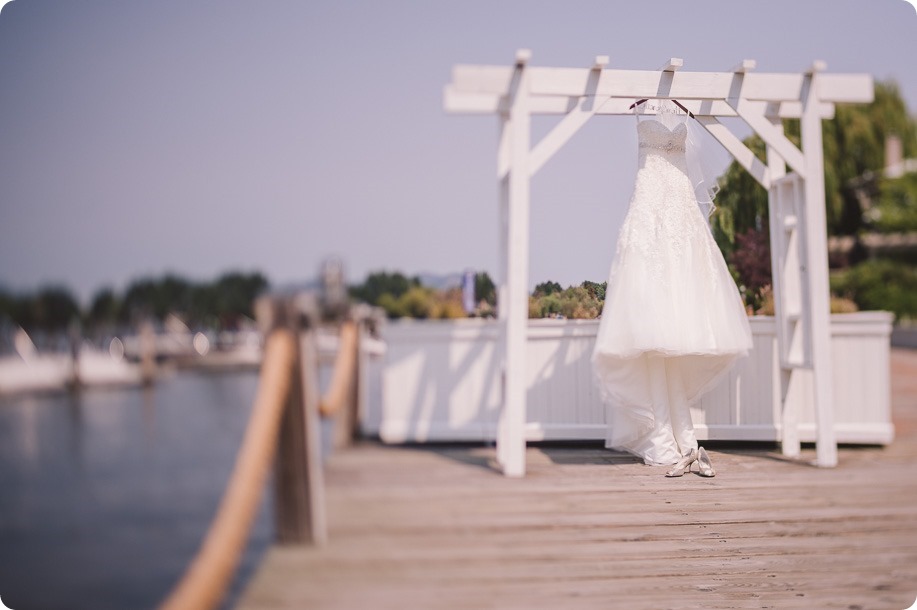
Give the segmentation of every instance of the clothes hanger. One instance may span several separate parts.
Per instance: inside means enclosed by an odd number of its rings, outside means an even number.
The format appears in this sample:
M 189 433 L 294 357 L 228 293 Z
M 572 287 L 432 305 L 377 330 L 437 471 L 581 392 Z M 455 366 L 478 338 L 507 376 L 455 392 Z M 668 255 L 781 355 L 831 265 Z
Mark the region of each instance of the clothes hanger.
M 674 99 L 670 100 L 686 113 L 686 114 L 692 118 L 696 118 L 695 117 L 692 112 L 691 112 L 684 106 L 678 101 Z M 648 97 L 643 99 L 639 100 L 632 104 L 628 109 L 633 109 L 637 106 L 642 104 L 648 101 Z

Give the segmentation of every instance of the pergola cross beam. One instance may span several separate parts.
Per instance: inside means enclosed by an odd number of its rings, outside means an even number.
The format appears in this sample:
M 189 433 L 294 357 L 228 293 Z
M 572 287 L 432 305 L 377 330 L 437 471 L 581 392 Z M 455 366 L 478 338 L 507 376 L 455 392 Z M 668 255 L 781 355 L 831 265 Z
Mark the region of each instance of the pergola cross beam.
M 653 71 L 602 69 L 592 94 L 635 99 L 665 97 L 705 100 L 724 100 L 729 98 L 736 78 L 743 78 L 742 95 L 743 99 L 776 102 L 799 102 L 802 98 L 807 74 L 763 73 L 749 72 L 715 72 Z M 530 80 L 528 91 L 531 96 L 568 96 L 579 97 L 590 94 L 588 85 L 592 68 L 525 67 Z M 454 93 L 504 95 L 509 91 L 514 68 L 498 66 L 477 66 L 459 65 L 454 67 L 450 87 Z M 872 77 L 865 74 L 821 74 L 819 80 L 819 99 L 823 102 L 857 103 L 870 101 L 872 97 Z M 660 94 L 663 88 L 669 89 L 666 95 Z
M 559 123 L 545 136 L 538 143 L 531 151 L 529 162 L 529 176 L 534 176 L 541 167 L 586 123 L 609 98 L 589 97 L 583 99 L 582 103 L 569 111 Z
M 451 84 L 444 88 L 444 107 L 446 111 L 467 114 L 504 114 L 508 112 L 509 105 L 507 96 L 493 93 L 482 93 L 456 90 Z M 562 96 L 558 95 L 539 95 L 530 97 L 530 108 L 533 114 L 542 115 L 564 115 L 581 103 L 581 95 Z M 679 98 L 680 102 L 696 116 L 737 117 L 736 111 L 724 100 L 692 100 Z M 635 98 L 620 98 L 612 96 L 602 96 L 610 98 L 600 107 L 596 109 L 595 115 L 629 115 L 633 112 L 628 108 Z M 781 118 L 800 118 L 802 114 L 802 104 L 798 101 L 762 102 L 764 106 L 775 106 L 774 113 Z M 822 119 L 833 118 L 834 104 L 822 102 L 819 112 Z
M 698 116 L 697 119 L 705 128 L 733 157 L 763 188 L 769 189 L 771 185 L 771 178 L 769 169 L 729 128 L 711 116 Z

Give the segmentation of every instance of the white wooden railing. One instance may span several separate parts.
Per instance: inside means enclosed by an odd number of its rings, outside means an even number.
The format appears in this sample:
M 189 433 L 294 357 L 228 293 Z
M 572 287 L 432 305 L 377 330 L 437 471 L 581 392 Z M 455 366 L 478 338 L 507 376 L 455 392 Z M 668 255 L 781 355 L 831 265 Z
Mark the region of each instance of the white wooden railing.
M 363 431 L 389 442 L 415 442 L 460 440 L 493 441 L 502 397 L 502 375 L 497 322 L 464 319 L 458 321 L 408 321 L 387 323 L 381 330 L 387 353 L 378 365 L 362 419 Z M 606 433 L 604 409 L 592 380 L 590 357 L 598 326 L 598 321 L 538 320 L 529 322 L 527 342 L 527 440 L 602 439 Z M 832 315 L 831 326 L 835 427 L 838 443 L 888 444 L 894 435 L 890 414 L 889 371 L 889 339 L 893 317 L 884 311 Z M 761 316 L 750 319 L 755 346 L 749 356 L 741 360 L 731 374 L 691 409 L 699 439 L 781 441 L 784 417 L 781 411 L 779 370 L 774 318 Z M 811 374 L 802 370 L 789 389 L 787 408 L 796 409 L 800 441 L 809 442 L 816 440 Z

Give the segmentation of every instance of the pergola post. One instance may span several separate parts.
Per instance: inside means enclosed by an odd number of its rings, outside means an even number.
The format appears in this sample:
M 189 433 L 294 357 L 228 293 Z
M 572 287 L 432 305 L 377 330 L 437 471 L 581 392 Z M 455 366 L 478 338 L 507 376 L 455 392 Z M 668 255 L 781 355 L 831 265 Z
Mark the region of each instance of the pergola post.
M 822 130 L 821 118 L 817 110 L 819 103 L 819 71 L 825 68 L 823 62 L 816 62 L 804 82 L 802 97 L 803 107 L 801 122 L 802 148 L 806 164 L 806 177 L 804 182 L 807 223 L 805 229 L 808 248 L 808 261 L 803 261 L 808 267 L 811 345 L 815 409 L 817 426 L 816 458 L 818 467 L 834 467 L 837 463 L 837 446 L 834 425 L 832 359 L 830 339 L 830 288 L 828 278 L 828 260 Z
M 502 192 L 507 195 L 507 249 L 506 253 L 507 273 L 504 301 L 499 303 L 505 348 L 504 405 L 499 418 L 497 437 L 497 459 L 506 476 L 521 477 L 525 475 L 526 371 L 525 365 L 528 307 L 528 251 L 530 190 L 529 167 L 530 132 L 531 122 L 529 105 L 528 82 L 525 66 L 531 54 L 523 49 L 517 53 L 515 70 L 509 98 L 508 140 L 501 138 L 509 153 L 507 189 L 503 188 L 503 178 L 499 178 Z
M 783 455 L 790 457 L 798 457 L 801 451 L 798 431 L 798 409 L 791 393 L 798 390 L 799 375 L 797 368 L 789 366 L 785 355 L 788 351 L 787 322 L 787 289 L 784 285 L 786 260 L 788 245 L 787 235 L 789 227 L 786 226 L 783 206 L 787 203 L 781 197 L 779 191 L 783 186 L 786 169 L 786 164 L 773 147 L 766 146 L 767 167 L 770 178 L 777 184 L 768 189 L 768 202 L 770 245 L 772 276 L 772 292 L 774 301 L 778 351 L 777 364 L 779 371 L 779 398 L 780 412 L 775 414 L 775 419 L 781 420 L 781 447 Z M 782 130 L 781 118 L 772 116 L 768 119 L 777 127 Z M 796 287 L 797 294 L 800 287 Z

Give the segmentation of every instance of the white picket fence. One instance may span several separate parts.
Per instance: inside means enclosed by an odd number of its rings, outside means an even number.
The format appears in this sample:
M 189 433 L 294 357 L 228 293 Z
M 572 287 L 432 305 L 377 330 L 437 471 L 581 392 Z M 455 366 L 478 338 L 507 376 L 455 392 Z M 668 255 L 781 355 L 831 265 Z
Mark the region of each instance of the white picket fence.
M 368 366 L 362 422 L 364 432 L 391 443 L 439 441 L 492 441 L 495 437 L 503 384 L 497 322 L 480 320 L 449 321 L 396 321 L 383 326 L 384 356 Z M 598 321 L 562 320 L 529 321 L 527 348 L 527 440 L 602 439 L 606 435 L 605 412 L 592 378 L 590 358 L 598 326 Z M 888 444 L 895 436 L 890 413 L 889 342 L 893 317 L 884 311 L 832 315 L 831 324 L 835 427 L 838 443 Z M 750 319 L 755 347 L 720 384 L 691 409 L 699 440 L 781 440 L 780 371 L 777 360 L 775 323 L 773 317 L 759 316 Z M 789 390 L 789 405 L 798 408 L 799 436 L 804 443 L 816 440 L 811 378 L 802 374 Z

